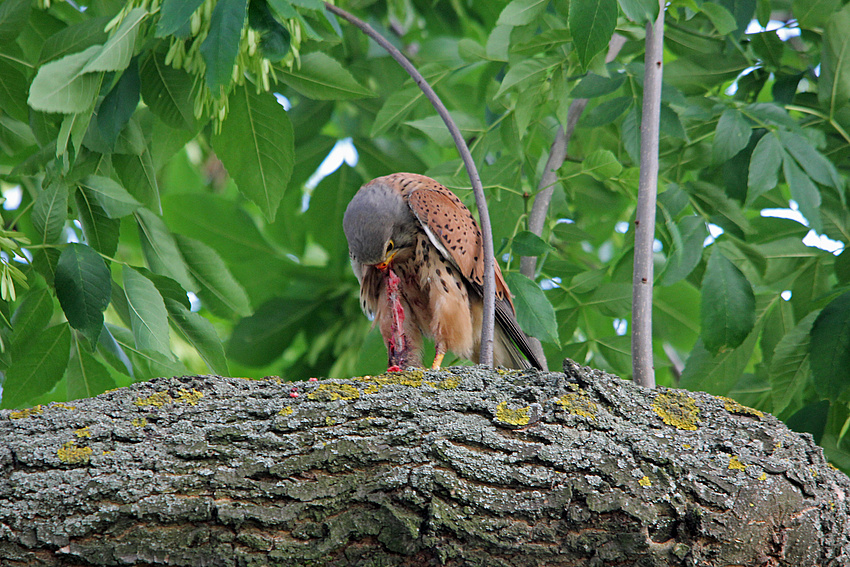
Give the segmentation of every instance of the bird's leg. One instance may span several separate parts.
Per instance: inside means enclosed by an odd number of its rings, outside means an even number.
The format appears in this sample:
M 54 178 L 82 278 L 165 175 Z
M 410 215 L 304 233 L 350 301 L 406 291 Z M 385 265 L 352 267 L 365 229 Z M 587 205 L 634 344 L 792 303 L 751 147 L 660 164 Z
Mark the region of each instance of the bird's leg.
M 434 359 L 431 368 L 433 370 L 439 370 L 446 352 L 446 347 L 443 343 L 438 341 L 435 346 L 436 346 L 436 351 Z
M 400 371 L 406 365 L 407 359 L 407 342 L 404 333 L 404 320 L 405 316 L 403 306 L 399 297 L 399 289 L 400 279 L 391 268 L 387 268 L 386 273 L 386 289 L 387 297 L 391 312 L 391 337 L 387 344 L 388 352 L 388 371 Z

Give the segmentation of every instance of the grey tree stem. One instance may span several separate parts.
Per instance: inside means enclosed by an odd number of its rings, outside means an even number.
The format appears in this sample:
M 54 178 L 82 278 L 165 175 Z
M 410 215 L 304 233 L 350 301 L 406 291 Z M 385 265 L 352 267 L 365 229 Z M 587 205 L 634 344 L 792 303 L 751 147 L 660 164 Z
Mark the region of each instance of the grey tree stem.
M 664 2 L 660 0 L 659 16 L 654 23 L 647 23 L 644 85 L 641 128 L 640 165 L 639 188 L 635 222 L 635 243 L 632 318 L 632 349 L 633 379 L 643 387 L 654 388 L 655 382 L 652 347 L 652 326 L 653 264 L 653 249 L 657 190 L 661 89 L 662 83 L 663 53 Z
M 431 103 L 446 125 L 455 143 L 470 178 L 477 205 L 483 237 L 484 277 L 484 305 L 479 363 L 493 367 L 493 341 L 495 318 L 495 263 L 490 218 L 480 177 L 469 150 L 457 126 L 439 97 L 426 80 L 402 53 L 369 25 L 342 9 L 325 2 L 326 9 L 349 22 L 362 31 L 387 51 L 411 77 Z

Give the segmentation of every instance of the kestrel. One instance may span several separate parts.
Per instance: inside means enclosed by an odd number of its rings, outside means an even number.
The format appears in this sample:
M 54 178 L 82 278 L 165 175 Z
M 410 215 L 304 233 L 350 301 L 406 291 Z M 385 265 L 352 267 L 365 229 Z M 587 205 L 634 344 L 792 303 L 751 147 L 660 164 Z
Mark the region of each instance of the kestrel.
M 352 199 L 344 214 L 343 225 L 349 246 L 352 268 L 360 283 L 360 297 L 362 310 L 377 323 L 387 348 L 390 369 L 422 365 L 422 335 L 435 341 L 436 352 L 432 368 L 439 369 L 447 350 L 469 360 L 478 361 L 483 308 L 482 296 L 484 272 L 482 235 L 470 211 L 448 188 L 425 176 L 407 173 L 397 173 L 375 179 L 362 187 Z M 530 349 L 529 340 L 517 323 L 511 294 L 496 264 L 496 297 L 494 347 L 494 364 L 512 368 L 543 367 Z

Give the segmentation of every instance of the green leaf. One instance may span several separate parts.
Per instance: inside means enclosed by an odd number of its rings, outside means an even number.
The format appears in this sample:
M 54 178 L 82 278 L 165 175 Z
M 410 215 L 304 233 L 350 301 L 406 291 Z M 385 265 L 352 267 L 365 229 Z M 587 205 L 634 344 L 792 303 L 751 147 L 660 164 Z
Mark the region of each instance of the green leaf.
M 156 37 L 164 37 L 168 35 L 173 34 L 189 23 L 191 16 L 203 2 L 203 0 L 163 0 L 161 5 L 160 14 L 160 18 L 156 30 Z
M 704 2 L 700 7 L 700 11 L 709 18 L 717 31 L 719 35 L 726 35 L 730 34 L 738 28 L 737 23 L 734 17 L 725 7 L 718 3 L 712 2 Z
M 811 356 L 810 363 L 815 387 L 824 399 L 835 400 L 850 388 L 850 292 L 846 292 L 831 302 L 822 310 L 813 323 L 811 334 L 810 352 Z
M 120 224 L 119 219 L 111 219 L 93 197 L 81 188 L 75 194 L 78 216 L 83 228 L 83 233 L 87 244 L 105 256 L 113 257 L 118 247 Z
M 404 119 L 423 96 L 422 90 L 415 86 L 400 90 L 390 95 L 384 104 L 378 112 L 373 123 L 370 136 L 375 137 L 382 135 L 392 126 Z
M 124 71 L 112 89 L 104 98 L 100 105 L 97 115 L 97 124 L 101 135 L 109 148 L 113 148 L 121 131 L 129 121 L 138 106 L 140 83 L 137 64 L 134 59 Z
M 747 146 L 752 132 L 750 124 L 740 111 L 733 109 L 727 109 L 722 113 L 717 126 L 712 147 L 712 154 L 713 162 L 717 164 L 726 162 Z
M 126 266 L 122 269 L 124 290 L 127 301 L 133 334 L 136 348 L 143 351 L 148 350 L 160 353 L 172 359 L 169 337 L 168 316 L 163 299 L 153 283 L 131 267 Z
M 501 12 L 495 25 L 500 25 L 519 26 L 528 24 L 535 20 L 546 8 L 548 0 L 512 0 Z
M 106 367 L 101 363 L 77 342 L 75 351 L 67 367 L 65 374 L 67 389 L 67 398 L 71 400 L 93 397 L 116 387 L 115 382 Z
M 100 46 L 108 40 L 108 34 L 105 32 L 105 28 L 112 18 L 108 16 L 101 16 L 86 20 L 64 28 L 45 39 L 39 54 L 38 61 L 42 63 L 83 51 L 92 46 Z
M 614 154 L 608 150 L 600 149 L 594 151 L 585 158 L 582 163 L 582 172 L 592 176 L 596 179 L 602 181 L 607 181 L 620 175 L 623 169 L 621 165 Z
M 427 135 L 438 144 L 442 146 L 453 146 L 453 140 L 447 126 L 440 115 L 431 115 L 421 119 L 406 122 L 406 124 L 421 131 Z M 451 115 L 456 125 L 461 131 L 462 135 L 466 138 L 481 131 L 481 129 L 476 119 L 466 113 L 456 112 L 452 112 Z
M 86 192 L 89 197 L 96 201 L 109 218 L 117 219 L 128 215 L 139 209 L 142 205 L 120 185 L 112 179 L 96 175 L 92 175 L 83 179 L 80 183 L 81 189 Z
M 702 339 L 707 349 L 714 354 L 736 348 L 745 340 L 752 330 L 755 323 L 755 299 L 752 286 L 740 270 L 721 254 L 716 248 L 710 255 L 702 284 L 701 307 Z
M 2 407 L 7 408 L 20 407 L 37 396 L 48 393 L 62 377 L 69 359 L 71 332 L 67 324 L 62 323 L 49 328 L 35 338 L 34 343 L 20 360 L 16 361 L 7 371 L 2 393 Z
M 256 367 L 268 365 L 280 356 L 319 304 L 319 302 L 299 299 L 274 298 L 259 307 L 254 314 L 239 321 L 233 331 L 227 349 L 228 356 L 239 363 Z
M 286 112 L 271 93 L 258 94 L 247 84 L 234 89 L 230 97 L 230 110 L 219 134 L 213 136 L 212 144 L 240 191 L 257 205 L 269 221 L 273 220 L 292 172 L 294 160 L 294 138 L 292 126 Z M 241 143 L 236 144 L 232 141 L 240 139 Z
M 796 133 L 780 130 L 778 135 L 784 149 L 791 154 L 812 180 L 823 185 L 831 186 L 840 191 L 844 189 L 844 181 L 838 173 L 833 163 L 823 156 L 806 137 Z
M 13 332 L 11 339 L 11 351 L 13 360 L 17 359 L 24 353 L 31 348 L 37 338 L 49 323 L 53 313 L 54 304 L 51 294 L 45 289 L 33 289 L 26 294 L 12 316 L 11 321 Z
M 57 180 L 40 191 L 33 205 L 31 220 L 43 243 L 48 244 L 57 242 L 62 234 L 68 214 L 68 187 L 62 182 Z
M 98 50 L 100 46 L 93 46 L 83 51 L 43 65 L 39 69 L 31 85 L 28 103 L 35 110 L 70 114 L 86 112 L 94 103 L 101 81 L 100 75 L 92 73 L 82 74 L 82 70 Z
M 798 204 L 800 212 L 807 219 L 809 226 L 818 232 L 822 232 L 822 221 L 820 212 L 821 196 L 817 188 L 808 176 L 800 168 L 795 161 L 789 154 L 785 153 L 783 157 L 783 171 L 787 182 L 790 188 L 792 197 Z
M 615 28 L 618 15 L 618 9 L 617 0 L 571 0 L 569 7 L 569 27 L 579 59 L 583 67 L 587 68 L 592 58 L 606 48 Z
M 155 167 L 150 152 L 146 150 L 139 155 L 133 154 L 112 154 L 112 163 L 116 173 L 129 194 L 135 199 L 151 210 L 161 213 L 161 206 L 159 189 Z
M 31 8 L 31 2 L 28 0 L 5 0 L 0 6 L 0 45 L 8 43 L 16 39 L 20 33 L 26 26 L 29 19 Z
M 347 69 L 340 63 L 323 52 L 315 51 L 301 57 L 301 67 L 297 70 L 282 70 L 278 73 L 282 81 L 300 93 L 315 100 L 345 100 L 356 99 L 375 96 L 372 91 L 358 83 Z
M 509 25 L 498 25 L 493 28 L 488 37 L 486 44 L 486 57 L 495 61 L 507 61 L 510 44 L 510 37 L 514 27 Z
M 145 208 L 139 208 L 135 214 L 138 224 L 143 253 L 151 270 L 159 274 L 167 276 L 178 282 L 185 290 L 195 292 L 198 288 L 197 283 L 191 278 L 184 260 L 178 248 L 174 237 L 160 217 Z
M 830 116 L 834 115 L 839 109 L 846 106 L 850 100 L 850 36 L 847 32 L 850 27 L 850 3 L 840 10 L 831 14 L 825 28 L 821 58 L 821 74 L 818 81 L 818 97 L 821 105 L 828 109 Z
M 773 403 L 772 413 L 780 414 L 789 404 L 793 398 L 801 393 L 805 388 L 810 375 L 810 331 L 819 312 L 810 313 L 805 317 L 792 329 L 780 339 L 775 348 L 771 359 L 769 373 L 771 384 L 771 395 Z
M 260 46 L 264 56 L 272 62 L 277 62 L 284 58 L 289 52 L 291 39 L 289 31 L 277 21 L 265 1 L 254 1 L 249 2 L 248 11 L 248 19 L 250 27 L 260 33 Z
M 776 136 L 769 132 L 759 140 L 753 151 L 749 164 L 748 181 L 747 204 L 750 205 L 760 196 L 774 188 L 777 184 L 778 170 L 782 160 L 782 149 Z
M 591 73 L 588 73 L 570 93 L 570 97 L 575 98 L 592 98 L 602 96 L 613 92 L 620 88 L 625 81 L 625 75 L 620 74 L 613 77 L 605 77 Z
M 532 336 L 536 337 L 542 341 L 558 342 L 558 331 L 554 308 L 539 285 L 524 275 L 514 272 L 508 272 L 503 274 L 509 288 L 514 296 L 514 303 L 516 307 L 517 320 L 524 331 Z
M 200 48 L 200 52 L 206 65 L 206 82 L 209 88 L 215 93 L 219 93 L 219 88 L 229 84 L 232 79 L 234 63 L 238 52 L 239 44 L 246 17 L 248 0 L 220 0 L 215 4 L 210 21 L 210 29 Z
M 191 76 L 184 70 L 174 68 L 165 64 L 165 55 L 154 52 L 144 59 L 140 69 L 141 95 L 145 103 L 155 115 L 172 128 L 183 129 L 194 131 L 197 127 L 193 109 L 194 99 L 194 82 Z
M 512 252 L 516 255 L 521 256 L 539 256 L 554 250 L 549 244 L 539 236 L 529 231 L 521 231 L 514 236 L 511 247 Z
M 222 344 L 212 324 L 206 319 L 200 315 L 192 312 L 182 305 L 170 299 L 165 299 L 165 305 L 169 315 L 169 319 L 174 327 L 186 341 L 194 347 L 212 372 L 224 376 L 229 375 L 229 369 Z
M 148 14 L 144 8 L 136 8 L 128 12 L 121 24 L 107 42 L 103 45 L 82 70 L 83 73 L 115 71 L 121 71 L 127 68 L 134 52 L 136 39 L 140 23 Z
M 0 59 L 0 107 L 10 116 L 16 119 L 24 122 L 28 122 L 29 116 L 29 110 L 27 106 L 27 94 L 29 87 L 29 83 L 25 76 L 19 70 L 4 59 Z
M 640 24 L 644 24 L 648 22 L 653 22 L 657 19 L 659 12 L 659 3 L 654 0 L 619 0 L 619 4 L 625 15 L 634 22 Z
M 673 238 L 672 252 L 668 258 L 661 280 L 662 285 L 669 286 L 687 277 L 699 263 L 702 258 L 703 245 L 709 233 L 705 221 L 700 215 L 685 216 L 678 224 L 666 223 Z
M 497 98 L 509 89 L 519 84 L 526 88 L 531 84 L 535 82 L 542 83 L 550 69 L 554 68 L 562 62 L 558 57 L 546 57 L 545 58 L 525 59 L 516 64 L 511 66 L 503 79 L 499 88 L 495 96 Z
M 250 304 L 247 295 L 242 287 L 233 277 L 225 263 L 214 249 L 199 241 L 185 236 L 175 235 L 176 242 L 192 276 L 200 285 L 198 294 L 204 306 L 217 315 L 224 318 L 231 318 L 235 315 L 246 316 L 250 314 Z
M 819 28 L 824 26 L 830 19 L 836 8 L 841 7 L 841 0 L 792 0 L 792 12 L 802 28 L 808 29 Z
M 704 391 L 717 395 L 727 395 L 739 380 L 749 362 L 757 341 L 757 333 L 751 333 L 739 347 L 714 354 L 710 353 L 703 344 L 702 338 L 698 340 L 691 351 L 680 379 L 680 387 L 693 391 Z
M 153 272 L 143 267 L 134 267 L 134 269 L 152 282 L 166 302 L 171 301 L 178 303 L 187 309 L 191 309 L 191 303 L 185 289 L 177 282 L 171 278 Z
M 615 98 L 604 102 L 584 113 L 580 119 L 580 126 L 591 128 L 609 124 L 621 116 L 633 103 L 633 97 L 624 97 Z
M 82 244 L 71 243 L 62 251 L 56 269 L 54 281 L 57 296 L 67 319 L 71 326 L 83 333 L 92 345 L 96 344 L 99 335 L 103 327 L 103 313 L 109 304 L 111 295 L 111 279 L 109 270 L 100 255 L 90 247 Z

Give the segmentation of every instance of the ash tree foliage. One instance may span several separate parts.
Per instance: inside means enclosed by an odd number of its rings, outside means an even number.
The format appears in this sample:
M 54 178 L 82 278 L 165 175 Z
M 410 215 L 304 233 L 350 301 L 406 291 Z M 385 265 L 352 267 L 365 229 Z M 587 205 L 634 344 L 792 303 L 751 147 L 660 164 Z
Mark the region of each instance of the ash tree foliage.
M 385 53 L 314 0 L 6 0 L 0 4 L 0 169 L 4 201 L 0 270 L 3 408 L 88 396 L 152 376 L 202 372 L 251 376 L 343 376 L 381 371 L 386 359 L 380 339 L 359 311 L 356 280 L 350 272 L 340 216 L 362 182 L 395 171 L 420 172 L 440 180 L 472 205 L 469 182 L 446 129 L 418 88 Z M 779 416 L 796 429 L 813 433 L 834 463 L 850 471 L 850 252 L 840 252 L 850 240 L 846 187 L 850 114 L 850 7 L 837 0 L 672 0 L 666 8 L 653 334 L 658 383 L 725 395 Z M 488 194 L 495 246 L 526 331 L 541 339 L 551 366 L 567 357 L 629 377 L 629 326 L 645 29 L 659 9 L 654 0 L 484 0 L 446 1 L 394 0 L 342 3 L 401 47 L 436 89 L 468 140 Z M 526 231 L 526 220 L 558 125 L 569 131 L 570 103 L 577 98 L 590 100 L 572 133 L 542 236 Z M 350 138 L 359 159 L 314 182 L 317 168 L 341 138 Z M 519 256 L 539 255 L 535 281 L 518 274 Z M 627 40 L 612 63 L 604 63 L 608 45 L 615 32 Z

